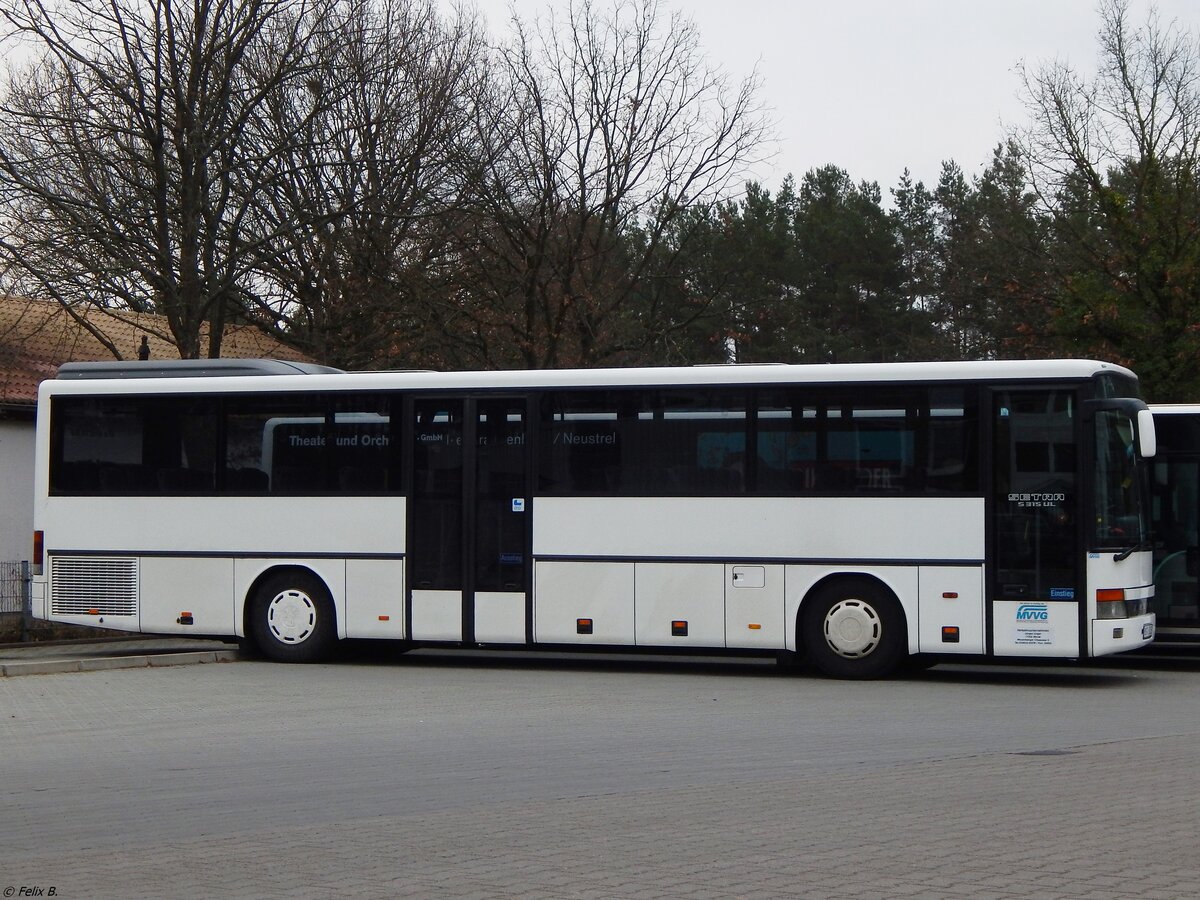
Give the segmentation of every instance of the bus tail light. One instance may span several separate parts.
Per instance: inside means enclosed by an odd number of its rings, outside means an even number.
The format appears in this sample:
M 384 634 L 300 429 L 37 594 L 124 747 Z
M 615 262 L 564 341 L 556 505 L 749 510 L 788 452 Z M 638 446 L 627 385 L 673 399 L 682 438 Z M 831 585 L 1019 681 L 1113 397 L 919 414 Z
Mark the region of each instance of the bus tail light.
M 31 566 L 32 575 L 40 576 L 44 574 L 44 532 L 36 529 L 33 533 L 33 548 Z

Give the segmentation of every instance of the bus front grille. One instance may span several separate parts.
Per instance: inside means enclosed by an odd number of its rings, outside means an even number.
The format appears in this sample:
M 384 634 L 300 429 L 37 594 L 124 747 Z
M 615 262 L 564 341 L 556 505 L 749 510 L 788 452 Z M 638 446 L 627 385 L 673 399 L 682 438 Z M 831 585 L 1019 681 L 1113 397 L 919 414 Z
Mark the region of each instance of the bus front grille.
M 137 616 L 138 582 L 138 561 L 136 557 L 89 557 L 50 557 L 50 600 L 51 614 L 65 616 L 86 615 Z

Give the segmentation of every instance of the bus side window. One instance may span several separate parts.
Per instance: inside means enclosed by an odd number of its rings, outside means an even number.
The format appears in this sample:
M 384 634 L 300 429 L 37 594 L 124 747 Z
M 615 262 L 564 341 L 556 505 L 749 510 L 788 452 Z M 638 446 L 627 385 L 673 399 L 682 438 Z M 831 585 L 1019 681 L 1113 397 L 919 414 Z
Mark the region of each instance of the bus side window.
M 925 488 L 932 493 L 976 493 L 980 488 L 978 481 L 978 457 L 979 423 L 977 408 L 972 395 L 970 400 L 961 388 L 932 389 L 923 438 L 926 442 Z
M 226 492 L 234 494 L 255 494 L 266 493 L 269 487 L 269 479 L 265 471 L 257 468 L 233 468 L 226 471 L 225 476 Z

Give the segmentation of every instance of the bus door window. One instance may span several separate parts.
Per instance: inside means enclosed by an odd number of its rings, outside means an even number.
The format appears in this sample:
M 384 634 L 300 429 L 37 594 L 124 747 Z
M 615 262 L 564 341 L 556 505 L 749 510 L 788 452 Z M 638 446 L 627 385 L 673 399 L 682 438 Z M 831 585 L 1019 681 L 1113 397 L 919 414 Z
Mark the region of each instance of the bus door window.
M 1155 595 L 1153 608 L 1162 625 L 1200 625 L 1200 591 L 1197 584 L 1198 564 L 1198 507 L 1200 503 L 1200 460 L 1193 458 L 1165 458 L 1162 452 L 1154 460 L 1155 518 L 1156 528 L 1154 562 Z
M 525 585 L 526 545 L 526 437 L 524 402 L 519 400 L 480 400 L 477 404 L 476 445 L 476 510 L 475 591 L 522 591 Z
M 994 473 L 993 486 L 996 599 L 1080 600 L 1077 554 L 1073 550 L 1076 544 L 1078 511 L 1075 394 L 1065 390 L 999 391 L 993 398 Z
M 1200 446 L 1200 428 L 1193 416 L 1156 415 L 1156 431 L 1159 437 L 1159 451 L 1153 461 L 1154 580 L 1155 592 L 1153 607 L 1161 625 L 1194 628 L 1200 624 L 1200 458 L 1196 451 Z
M 463 542 L 463 400 L 419 400 L 414 404 L 413 437 L 413 480 L 411 525 L 410 532 L 412 583 L 415 588 L 438 590 L 461 590 L 463 586 L 462 558 Z

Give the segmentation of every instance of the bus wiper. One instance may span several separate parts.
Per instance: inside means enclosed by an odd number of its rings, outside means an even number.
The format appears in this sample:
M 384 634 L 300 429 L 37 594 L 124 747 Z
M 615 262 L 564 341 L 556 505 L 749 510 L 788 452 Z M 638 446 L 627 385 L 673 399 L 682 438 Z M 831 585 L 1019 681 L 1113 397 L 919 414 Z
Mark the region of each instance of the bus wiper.
M 1152 545 L 1149 540 L 1144 539 L 1114 554 L 1113 559 L 1116 562 L 1120 562 L 1128 558 L 1134 551 L 1151 549 Z

